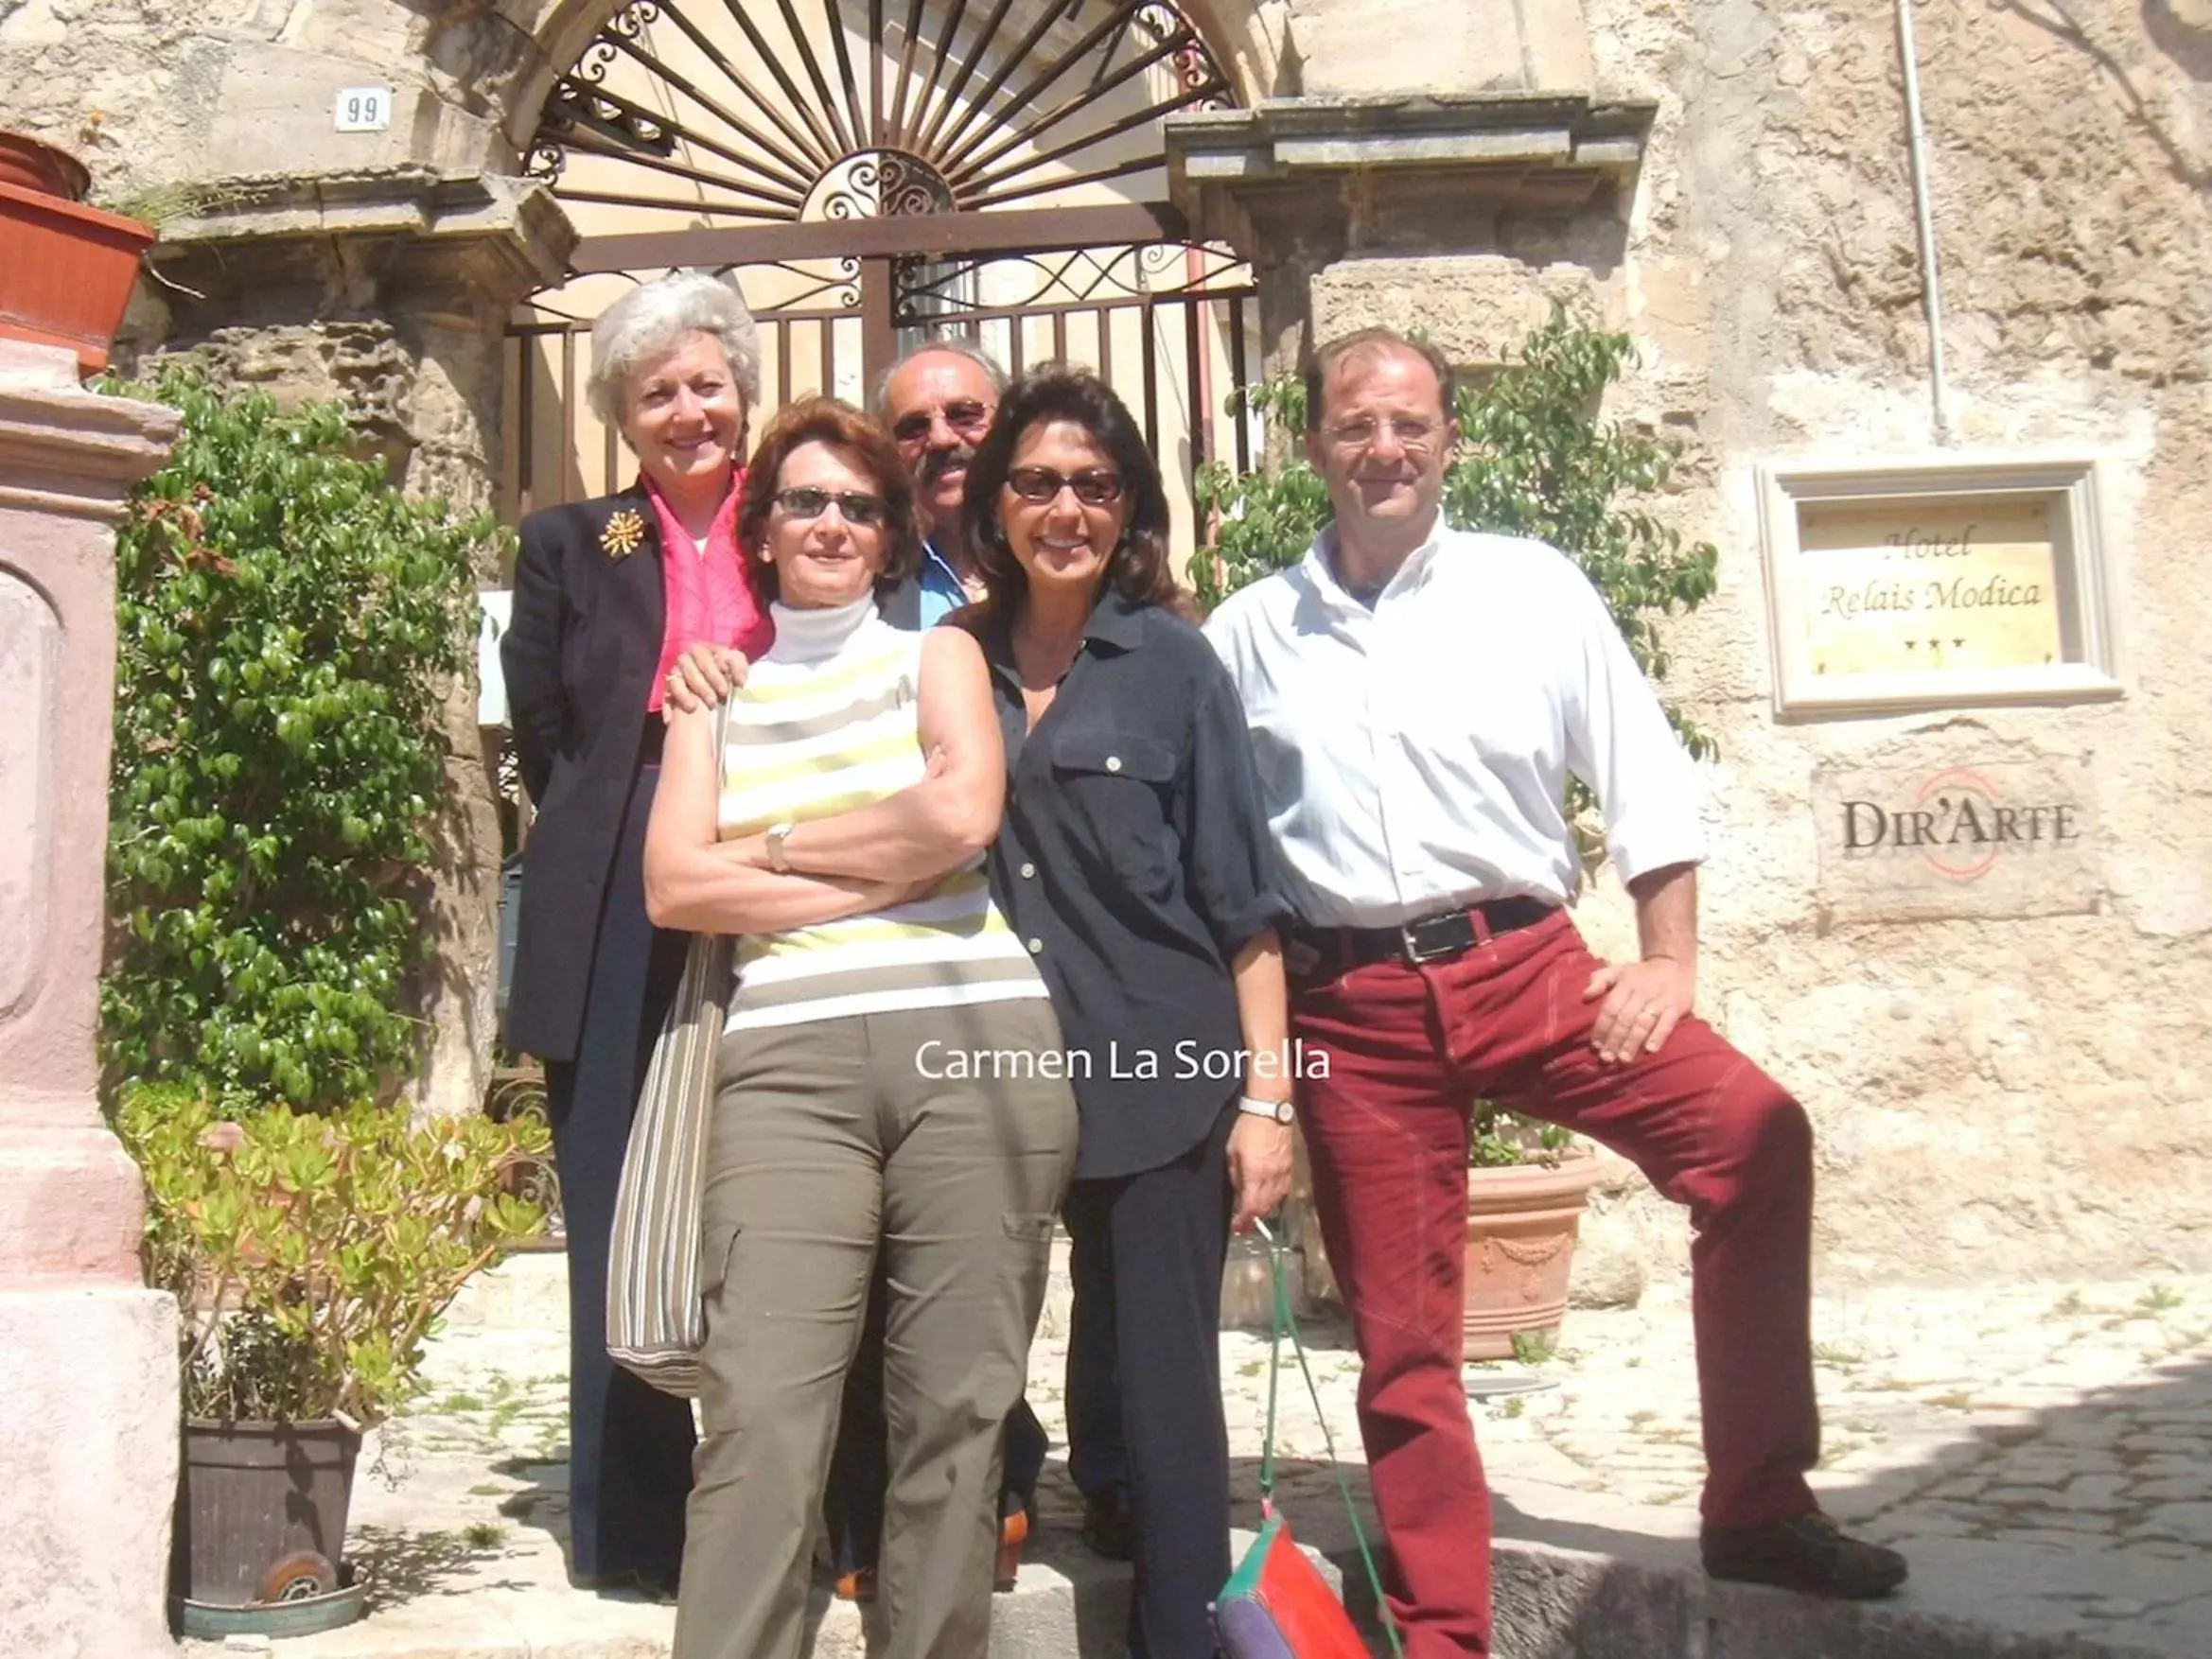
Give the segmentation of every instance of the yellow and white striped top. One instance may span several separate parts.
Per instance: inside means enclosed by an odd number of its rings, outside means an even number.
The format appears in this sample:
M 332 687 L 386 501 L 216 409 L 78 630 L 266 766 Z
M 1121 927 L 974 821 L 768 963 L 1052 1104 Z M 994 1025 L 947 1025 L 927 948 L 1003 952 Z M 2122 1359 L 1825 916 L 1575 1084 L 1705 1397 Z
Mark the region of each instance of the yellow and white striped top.
M 796 610 L 774 604 L 775 645 L 750 669 L 746 685 L 734 695 L 721 765 L 718 831 L 725 838 L 760 832 L 776 822 L 823 818 L 875 803 L 921 780 L 926 769 L 918 729 L 918 692 L 922 636 L 884 623 L 870 596 L 835 610 Z M 980 860 L 946 877 L 922 898 L 879 912 L 740 940 L 727 1030 L 748 1029 L 890 1010 L 962 1005 L 1048 994 L 1037 969 L 992 902 Z

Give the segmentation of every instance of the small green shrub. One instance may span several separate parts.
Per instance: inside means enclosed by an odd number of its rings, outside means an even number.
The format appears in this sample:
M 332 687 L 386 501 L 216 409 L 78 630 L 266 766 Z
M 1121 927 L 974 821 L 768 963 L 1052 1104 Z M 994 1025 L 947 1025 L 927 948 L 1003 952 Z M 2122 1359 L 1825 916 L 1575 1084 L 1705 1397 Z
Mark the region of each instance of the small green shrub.
M 445 789 L 440 702 L 467 659 L 478 619 L 470 567 L 498 533 L 491 521 L 399 496 L 376 463 L 356 461 L 342 410 L 326 405 L 283 414 L 265 393 L 219 392 L 184 367 L 163 366 L 149 382 L 119 389 L 179 409 L 184 427 L 169 464 L 139 488 L 117 543 L 118 655 L 109 860 L 111 938 L 102 1005 L 104 1057 L 112 1078 L 174 1078 L 230 1096 L 324 1108 L 385 1092 L 413 1068 L 423 1034 L 408 1013 L 409 977 L 429 953 L 430 830 Z
M 1506 1167 L 1531 1163 L 1556 1165 L 1571 1144 L 1571 1133 L 1559 1126 L 1520 1115 L 1485 1099 L 1477 1099 L 1471 1109 L 1468 1158 L 1470 1168 Z
M 298 1114 L 282 1106 L 225 1120 L 203 1093 L 175 1085 L 127 1088 L 117 1110 L 117 1131 L 148 1179 L 149 1209 L 142 1251 L 149 1285 L 175 1293 L 184 1316 L 180 1344 L 186 1416 L 290 1421 L 343 1416 L 365 1425 L 382 1420 L 413 1390 L 434 1321 L 472 1274 L 543 1228 L 543 1208 L 515 1194 L 520 1174 L 546 1158 L 551 1140 L 541 1121 L 527 1114 L 502 1124 L 482 1116 L 413 1121 L 404 1108 L 361 1104 L 332 1114 Z

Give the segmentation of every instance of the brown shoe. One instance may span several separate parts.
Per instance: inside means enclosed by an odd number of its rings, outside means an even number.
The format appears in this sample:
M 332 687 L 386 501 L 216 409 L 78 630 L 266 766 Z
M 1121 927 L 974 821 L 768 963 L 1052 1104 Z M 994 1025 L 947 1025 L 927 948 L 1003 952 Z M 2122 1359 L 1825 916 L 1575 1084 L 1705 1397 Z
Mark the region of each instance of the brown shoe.
M 1016 1508 L 1002 1517 L 995 1561 L 994 1590 L 1003 1593 L 1011 1592 L 1016 1586 L 1023 1546 L 1029 1533 L 1030 1524 L 1026 1510 Z
M 1785 1520 L 1751 1527 L 1703 1526 L 1699 1544 L 1707 1574 L 1716 1579 L 1770 1585 L 1810 1595 L 1843 1599 L 1872 1599 L 1892 1594 L 1907 1578 L 1907 1563 L 1898 1551 L 1847 1536 L 1832 1517 L 1817 1511 Z

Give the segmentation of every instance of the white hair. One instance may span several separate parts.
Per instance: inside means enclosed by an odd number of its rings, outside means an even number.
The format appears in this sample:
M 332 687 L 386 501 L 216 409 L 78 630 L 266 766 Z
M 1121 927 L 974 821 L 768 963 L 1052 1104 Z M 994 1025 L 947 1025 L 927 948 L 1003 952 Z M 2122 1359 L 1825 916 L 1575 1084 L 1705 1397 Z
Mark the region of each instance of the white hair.
M 649 362 L 676 348 L 690 333 L 705 333 L 716 339 L 750 410 L 760 402 L 760 349 L 756 323 L 733 284 L 703 271 L 681 271 L 635 288 L 602 313 L 591 328 L 592 361 L 587 386 L 588 402 L 602 422 L 619 428 L 623 424 L 624 393 L 630 376 Z
M 892 378 L 911 361 L 927 355 L 951 355 L 965 358 L 980 366 L 991 385 L 994 400 L 1003 396 L 1009 383 L 1008 374 L 993 356 L 976 341 L 963 335 L 950 334 L 926 341 L 901 355 L 895 361 L 878 374 L 871 391 L 870 410 L 879 421 L 889 421 L 887 392 Z

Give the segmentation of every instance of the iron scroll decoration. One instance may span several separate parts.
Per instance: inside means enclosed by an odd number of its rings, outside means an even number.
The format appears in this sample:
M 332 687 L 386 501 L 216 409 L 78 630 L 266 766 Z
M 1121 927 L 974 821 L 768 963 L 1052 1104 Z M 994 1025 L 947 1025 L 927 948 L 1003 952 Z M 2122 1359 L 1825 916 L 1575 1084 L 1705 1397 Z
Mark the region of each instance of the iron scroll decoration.
M 1009 206 L 1078 186 L 1127 179 L 1161 166 L 1158 121 L 1178 109 L 1224 107 L 1234 101 L 1230 82 L 1188 14 L 1165 0 L 720 0 L 737 32 L 716 41 L 684 7 L 667 0 L 632 0 L 602 28 L 549 95 L 527 151 L 526 170 L 566 200 L 752 222 L 929 214 Z M 690 10 L 704 16 L 713 0 L 693 0 Z M 582 157 L 617 164 L 571 168 Z

